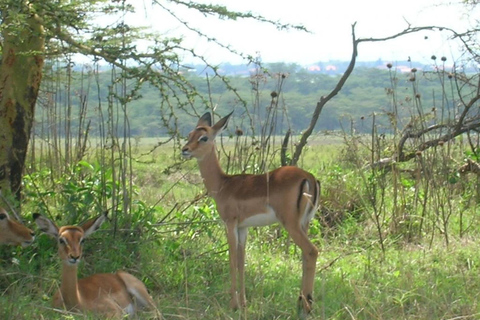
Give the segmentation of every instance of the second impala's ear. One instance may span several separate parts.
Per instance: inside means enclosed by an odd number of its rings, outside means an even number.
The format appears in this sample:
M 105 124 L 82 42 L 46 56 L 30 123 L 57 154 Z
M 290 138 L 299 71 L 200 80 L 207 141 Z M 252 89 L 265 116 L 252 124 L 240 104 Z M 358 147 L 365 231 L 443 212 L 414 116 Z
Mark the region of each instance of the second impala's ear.
M 49 219 L 37 213 L 33 213 L 33 218 L 35 222 L 41 231 L 55 238 L 58 237 L 58 230 L 59 230 L 55 223 Z
M 88 220 L 80 226 L 84 231 L 85 232 L 84 236 L 85 238 L 89 236 L 98 229 L 107 218 L 107 215 L 108 211 L 106 211 L 106 212 L 96 217 L 89 220 Z
M 211 112 L 207 112 L 200 118 L 197 124 L 197 127 L 203 126 L 204 127 L 210 127 L 212 122 Z
M 215 135 L 221 134 L 220 133 L 227 127 L 228 121 L 230 117 L 233 114 L 233 110 L 232 112 L 228 114 L 228 115 L 221 119 L 216 123 L 212 127 L 213 131 L 214 129 Z

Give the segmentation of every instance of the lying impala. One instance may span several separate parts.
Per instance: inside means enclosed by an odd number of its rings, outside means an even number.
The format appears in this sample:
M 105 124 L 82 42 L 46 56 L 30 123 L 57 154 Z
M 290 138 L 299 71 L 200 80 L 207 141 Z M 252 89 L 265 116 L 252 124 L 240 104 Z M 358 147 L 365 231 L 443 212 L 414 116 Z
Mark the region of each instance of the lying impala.
M 31 244 L 34 240 L 34 232 L 22 224 L 10 218 L 8 214 L 5 209 L 0 207 L 0 244 L 13 245 L 18 245 L 27 246 Z
M 134 314 L 138 305 L 155 309 L 154 303 L 143 283 L 131 274 L 121 271 L 114 273 L 97 274 L 78 280 L 77 275 L 77 268 L 82 256 L 82 249 L 84 240 L 100 227 L 106 218 L 106 214 L 93 218 L 78 226 L 68 226 L 58 227 L 49 219 L 39 214 L 34 214 L 34 219 L 40 230 L 58 240 L 58 252 L 62 262 L 62 278 L 60 288 L 53 298 L 53 307 L 84 312 L 94 312 L 110 317 L 121 317 Z
M 226 126 L 231 113 L 212 126 L 210 113 L 206 113 L 199 120 L 195 129 L 189 134 L 188 141 L 182 150 L 182 155 L 188 159 L 193 157 L 197 159 L 200 172 L 209 195 L 214 198 L 219 213 L 226 226 L 229 249 L 231 284 L 231 307 L 235 309 L 246 306 L 244 271 L 245 249 L 246 244 L 248 227 L 269 225 L 278 222 L 282 224 L 293 240 L 302 249 L 303 269 L 302 282 L 298 308 L 306 314 L 310 312 L 313 300 L 313 288 L 318 250 L 307 237 L 309 224 L 318 207 L 320 189 L 320 185 L 313 175 L 301 169 L 291 166 L 281 167 L 266 174 L 253 175 L 249 174 L 228 175 L 224 173 L 219 164 L 214 141 Z M 238 276 L 240 292 L 237 292 L 237 276 Z

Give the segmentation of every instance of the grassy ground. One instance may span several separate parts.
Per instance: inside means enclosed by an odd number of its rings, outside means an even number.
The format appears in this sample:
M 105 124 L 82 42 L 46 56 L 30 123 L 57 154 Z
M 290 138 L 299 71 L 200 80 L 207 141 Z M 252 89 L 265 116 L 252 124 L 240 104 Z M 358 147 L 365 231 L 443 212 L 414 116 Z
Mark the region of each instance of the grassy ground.
M 392 243 L 384 255 L 375 243 L 368 247 L 354 241 L 348 244 L 324 239 L 319 241 L 322 252 L 319 258 L 315 290 L 315 306 L 311 319 L 474 319 L 480 316 L 478 267 L 480 255 L 475 241 L 456 241 L 447 248 L 440 244 L 430 248 L 419 244 L 400 247 Z M 228 262 L 225 252 L 206 252 L 200 249 L 192 250 L 189 244 L 181 244 L 175 252 L 168 252 L 162 244 L 137 247 L 139 252 L 129 256 L 127 249 L 122 248 L 114 253 L 105 248 L 98 249 L 85 257 L 84 265 L 80 273 L 86 275 L 96 272 L 106 272 L 125 267 L 146 282 L 153 297 L 166 319 L 296 319 L 296 305 L 301 271 L 298 253 L 286 254 L 278 244 L 267 250 L 251 244 L 248 249 L 247 278 L 247 297 L 250 305 L 244 310 L 235 312 L 228 309 Z M 34 255 L 30 260 L 20 258 L 18 264 L 11 265 L 12 256 L 2 260 L 1 295 L 0 303 L 2 319 L 69 319 L 72 315 L 57 312 L 50 308 L 50 299 L 58 285 L 60 267 L 53 250 L 43 255 L 38 244 L 32 248 L 18 251 L 19 255 Z M 109 239 L 101 238 L 91 240 L 90 246 L 99 245 Z M 114 254 L 119 252 L 123 255 L 112 262 Z M 150 318 L 149 313 L 143 313 L 140 318 Z M 220 243 L 218 249 L 222 249 L 224 240 L 218 239 Z M 80 319 L 85 316 L 73 316 Z
M 391 194 L 387 193 L 386 207 L 381 208 L 383 248 L 381 245 L 372 207 L 364 200 L 366 192 L 361 186 L 361 173 L 354 171 L 344 163 L 345 152 L 342 146 L 320 137 L 304 153 L 301 165 L 319 177 L 323 185 L 322 195 L 324 208 L 312 225 L 310 237 L 320 250 L 314 296 L 314 309 L 309 319 L 480 319 L 480 280 L 478 276 L 480 257 L 477 242 L 480 232 L 474 204 L 465 205 L 465 192 L 451 192 L 452 211 L 447 230 L 440 228 L 446 224 L 437 223 L 442 217 L 433 213 L 427 216 L 424 229 L 412 238 L 404 235 L 419 227 L 408 220 L 396 221 L 388 206 L 392 203 Z M 134 182 L 136 186 L 136 198 L 151 210 L 134 226 L 115 232 L 113 225 L 107 223 L 86 242 L 79 277 L 122 269 L 127 270 L 144 281 L 165 319 L 298 319 L 296 307 L 301 277 L 301 260 L 299 251 L 278 226 L 250 229 L 247 251 L 246 282 L 248 306 L 243 310 L 233 311 L 229 309 L 229 279 L 227 245 L 224 229 L 208 197 L 189 205 L 193 198 L 203 193 L 203 187 L 194 161 L 182 162 L 163 148 L 141 157 L 134 164 Z M 38 235 L 36 243 L 27 248 L 0 247 L 0 319 L 98 319 L 92 315 L 80 315 L 52 309 L 49 301 L 59 286 L 60 268 L 55 241 L 44 235 Z M 327 227 L 323 222 L 327 208 L 329 213 L 338 213 L 339 218 Z M 406 195 L 398 198 L 405 203 L 404 209 L 412 210 L 414 198 Z M 151 145 L 140 141 L 138 154 L 147 153 Z M 402 181 L 405 194 L 412 188 L 408 181 Z M 153 317 L 150 313 L 141 313 L 138 318 L 149 319 Z M 468 228 L 459 233 L 460 218 Z

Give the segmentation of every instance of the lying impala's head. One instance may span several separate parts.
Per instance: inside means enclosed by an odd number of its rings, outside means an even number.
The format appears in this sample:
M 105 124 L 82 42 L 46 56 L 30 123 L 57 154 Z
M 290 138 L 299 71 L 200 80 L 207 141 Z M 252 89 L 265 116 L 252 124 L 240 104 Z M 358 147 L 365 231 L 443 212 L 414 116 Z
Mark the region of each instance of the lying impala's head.
M 58 251 L 62 261 L 66 264 L 72 266 L 76 266 L 80 261 L 82 254 L 82 250 L 84 239 L 90 235 L 100 227 L 107 217 L 107 213 L 104 214 L 89 220 L 79 226 L 74 226 L 70 225 L 61 227 L 57 227 L 55 223 L 49 219 L 37 213 L 36 212 L 33 216 L 36 223 L 41 231 L 57 239 L 58 241 Z
M 7 212 L 2 208 L 0 208 L 0 244 L 29 246 L 34 240 L 34 232 L 22 224 L 10 218 Z
M 201 159 L 214 148 L 214 141 L 215 137 L 219 134 L 226 128 L 229 118 L 233 112 L 221 119 L 214 125 L 212 127 L 212 122 L 211 113 L 207 112 L 200 118 L 195 129 L 189 133 L 188 140 L 184 147 L 182 149 L 182 156 L 187 159 L 193 158 Z

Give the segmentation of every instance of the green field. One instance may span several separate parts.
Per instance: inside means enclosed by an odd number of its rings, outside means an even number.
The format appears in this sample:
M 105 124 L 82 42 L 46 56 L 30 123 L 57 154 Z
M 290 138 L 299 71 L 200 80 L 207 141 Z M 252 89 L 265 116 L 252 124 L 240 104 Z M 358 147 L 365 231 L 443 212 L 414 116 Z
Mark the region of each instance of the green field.
M 466 151 L 458 144 L 425 152 L 422 159 L 399 165 L 394 171 L 384 173 L 368 168 L 369 154 L 368 143 L 361 138 L 344 141 L 343 137 L 318 135 L 308 144 L 300 163 L 303 168 L 315 174 L 322 183 L 322 206 L 312 223 L 310 237 L 320 250 L 314 294 L 314 309 L 309 319 L 480 319 L 480 290 L 478 237 L 480 237 L 478 179 L 474 176 L 457 176 L 454 167 L 462 161 Z M 127 270 L 144 281 L 165 319 L 298 319 L 296 307 L 301 278 L 301 251 L 291 242 L 283 229 L 278 226 L 250 229 L 247 247 L 246 283 L 248 305 L 246 309 L 234 311 L 229 309 L 229 276 L 227 244 L 224 229 L 212 201 L 204 195 L 204 189 L 195 161 L 182 161 L 179 146 L 173 143 L 153 149 L 158 139 L 142 139 L 132 143 L 131 169 L 128 173 L 128 184 L 117 184 L 121 179 L 121 167 L 117 175 L 111 172 L 108 150 L 104 155 L 108 159 L 101 163 L 94 143 L 89 151 L 89 159 L 74 167 L 68 175 L 53 175 L 48 159 L 26 177 L 23 211 L 33 230 L 30 213 L 39 212 L 57 218 L 58 223 L 73 223 L 94 215 L 126 186 L 133 201 L 126 216 L 121 205 L 111 213 L 111 221 L 86 241 L 79 277 L 122 269 Z M 37 232 L 37 242 L 26 248 L 1 247 L 0 252 L 0 319 L 98 319 L 92 315 L 81 315 L 51 309 L 50 299 L 58 288 L 60 279 L 60 264 L 54 240 Z M 139 314 L 139 319 L 152 319 L 153 315 L 147 312 Z M 235 143 L 226 146 L 232 153 Z M 119 159 L 110 159 L 116 164 L 123 162 Z

